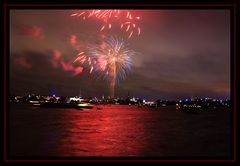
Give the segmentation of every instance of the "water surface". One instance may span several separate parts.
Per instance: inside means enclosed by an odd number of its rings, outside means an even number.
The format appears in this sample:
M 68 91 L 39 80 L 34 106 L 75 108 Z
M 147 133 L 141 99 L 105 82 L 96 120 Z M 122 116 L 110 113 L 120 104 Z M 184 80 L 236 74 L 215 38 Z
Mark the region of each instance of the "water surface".
M 221 156 L 226 157 L 230 155 L 230 115 L 229 111 L 224 110 L 217 112 L 205 112 L 197 114 L 191 114 L 177 111 L 173 108 L 167 107 L 156 110 L 135 106 L 121 105 L 105 105 L 95 106 L 94 109 L 81 111 L 76 109 L 42 108 L 37 108 L 24 104 L 10 104 L 9 128 L 10 134 L 9 138 L 10 152 L 10 156 L 180 156 Z M 101 110 L 97 110 L 96 107 L 101 107 Z

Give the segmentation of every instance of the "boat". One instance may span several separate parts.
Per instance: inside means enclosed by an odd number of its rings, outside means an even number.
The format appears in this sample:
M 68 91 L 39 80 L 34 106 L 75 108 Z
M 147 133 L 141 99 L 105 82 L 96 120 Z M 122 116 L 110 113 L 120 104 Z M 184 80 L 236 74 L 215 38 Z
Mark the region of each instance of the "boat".
M 32 105 L 38 107 L 53 108 L 68 108 L 83 109 L 91 109 L 94 107 L 88 103 L 37 103 Z
M 78 103 L 77 105 L 79 108 L 92 109 L 94 107 L 88 103 L 86 103 L 80 102 L 82 103 Z

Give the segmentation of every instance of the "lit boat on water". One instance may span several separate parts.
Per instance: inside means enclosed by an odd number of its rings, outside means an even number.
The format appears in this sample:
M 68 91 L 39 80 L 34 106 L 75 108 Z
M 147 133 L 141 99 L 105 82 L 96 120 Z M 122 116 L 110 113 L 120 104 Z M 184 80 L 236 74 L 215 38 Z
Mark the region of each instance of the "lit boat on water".
M 82 103 L 35 103 L 32 105 L 38 107 L 53 108 L 69 108 L 84 109 L 91 109 L 94 107 L 88 103 L 86 103 L 80 102 Z
M 94 107 L 88 103 L 84 103 L 82 102 L 77 104 L 78 107 L 88 109 L 92 109 Z

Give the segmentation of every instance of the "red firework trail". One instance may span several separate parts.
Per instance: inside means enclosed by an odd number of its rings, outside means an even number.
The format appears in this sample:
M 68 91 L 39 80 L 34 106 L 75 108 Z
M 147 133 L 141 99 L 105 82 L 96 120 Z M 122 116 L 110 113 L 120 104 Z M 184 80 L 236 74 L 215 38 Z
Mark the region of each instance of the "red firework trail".
M 91 19 L 96 18 L 94 19 L 102 20 L 103 24 L 99 30 L 102 31 L 109 29 L 110 29 L 115 25 L 119 26 L 124 31 L 128 34 L 128 38 L 130 38 L 134 35 L 135 35 L 139 36 L 141 31 L 139 26 L 137 26 L 140 20 L 140 18 L 139 16 L 135 17 L 130 11 L 126 10 L 116 10 L 118 9 L 110 10 L 99 10 L 93 9 L 95 10 L 88 10 L 71 14 L 71 16 L 80 17 L 84 20 L 87 19 Z

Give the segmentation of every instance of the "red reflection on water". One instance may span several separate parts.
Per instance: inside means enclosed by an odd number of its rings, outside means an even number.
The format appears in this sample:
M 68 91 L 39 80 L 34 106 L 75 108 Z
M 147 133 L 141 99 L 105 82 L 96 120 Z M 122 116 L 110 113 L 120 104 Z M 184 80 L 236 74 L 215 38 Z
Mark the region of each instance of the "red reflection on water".
M 130 156 L 139 155 L 142 149 L 145 145 L 143 137 L 139 137 L 139 135 L 144 135 L 144 127 L 139 118 L 132 118 L 132 111 L 138 111 L 136 110 L 131 110 L 132 108 L 128 106 L 119 106 L 114 105 L 110 106 L 99 106 L 103 109 L 99 110 L 95 108 L 91 110 L 85 110 L 81 112 L 73 111 L 69 112 L 73 116 L 68 120 L 69 125 L 66 126 L 65 131 L 65 135 L 60 142 L 58 149 L 62 154 L 72 156 Z

